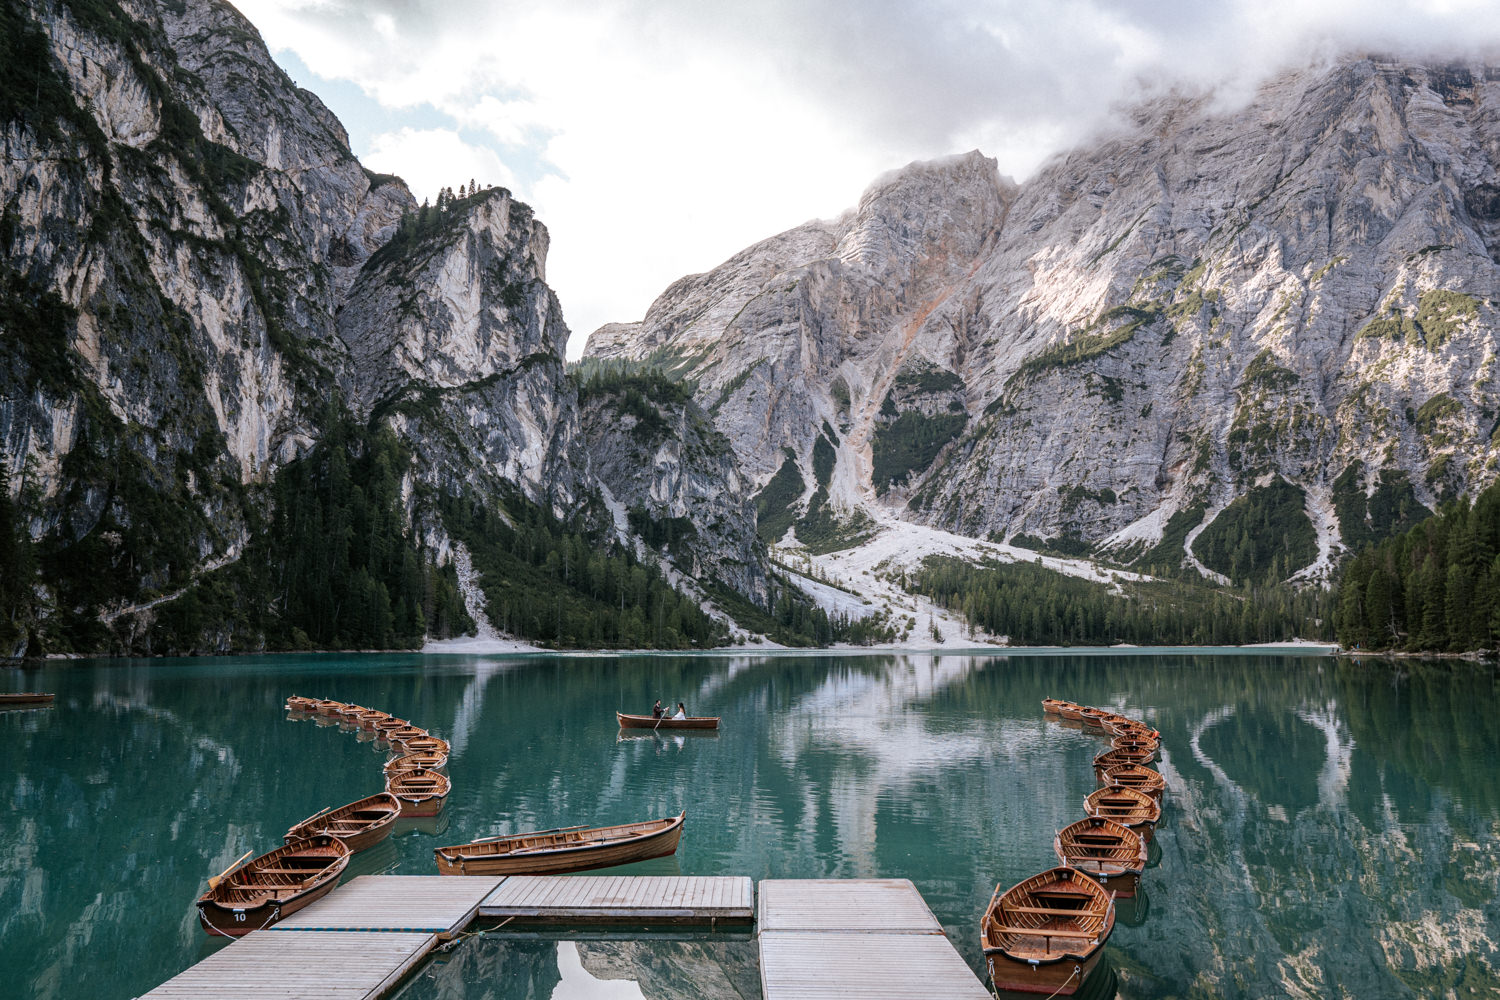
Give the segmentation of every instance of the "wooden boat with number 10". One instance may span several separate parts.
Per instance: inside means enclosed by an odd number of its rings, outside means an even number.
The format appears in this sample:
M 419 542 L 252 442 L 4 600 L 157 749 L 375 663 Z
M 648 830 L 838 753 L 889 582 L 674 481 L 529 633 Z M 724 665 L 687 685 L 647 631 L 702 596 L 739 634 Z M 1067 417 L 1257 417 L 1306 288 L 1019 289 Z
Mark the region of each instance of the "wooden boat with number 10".
M 1045 997 L 1072 996 L 1081 989 L 1102 958 L 1104 945 L 1115 925 L 1114 897 L 1085 874 L 1067 866 L 1036 874 L 1002 893 L 998 887 L 981 921 L 981 943 L 994 987 L 1002 996 L 1006 991 L 1039 994 Z
M 721 717 L 689 717 L 682 719 L 674 719 L 668 716 L 656 717 L 650 716 L 629 715 L 616 711 L 619 728 L 641 728 L 665 730 L 672 729 L 717 729 Z
M 268 926 L 324 896 L 334 888 L 349 861 L 352 852 L 343 841 L 328 835 L 292 842 L 249 861 L 222 876 L 210 880 L 210 888 L 197 901 L 201 926 L 211 935 L 238 937 Z
M 556 874 L 610 867 L 670 855 L 676 852 L 685 818 L 685 811 L 676 817 L 658 820 L 598 828 L 577 827 L 488 838 L 467 844 L 437 848 L 435 854 L 439 874 L 447 875 L 529 875 Z

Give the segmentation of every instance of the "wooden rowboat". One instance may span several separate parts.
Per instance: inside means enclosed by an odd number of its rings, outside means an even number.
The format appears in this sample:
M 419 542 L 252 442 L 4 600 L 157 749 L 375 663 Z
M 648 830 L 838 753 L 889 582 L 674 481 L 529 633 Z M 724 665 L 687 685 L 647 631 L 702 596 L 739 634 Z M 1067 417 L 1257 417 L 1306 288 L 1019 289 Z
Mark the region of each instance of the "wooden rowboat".
M 406 753 L 431 753 L 446 756 L 452 749 L 447 741 L 430 735 L 400 739 L 391 738 L 393 752 L 398 749 Z
M 351 720 L 371 710 L 363 706 L 352 703 L 346 703 L 342 708 L 333 713 Z
M 1149 844 L 1154 835 L 1154 827 L 1161 817 L 1161 805 L 1149 795 L 1134 788 L 1118 785 L 1099 788 L 1084 799 L 1085 812 L 1089 815 L 1110 819 L 1135 831 Z
M 1093 758 L 1093 766 L 1097 777 L 1102 779 L 1104 771 L 1111 767 L 1131 764 L 1144 766 L 1152 760 L 1155 752 L 1154 748 L 1124 748 L 1112 747 L 1111 749 L 1100 753 Z
M 447 753 L 417 752 L 394 757 L 386 762 L 383 769 L 387 776 L 404 771 L 420 769 L 438 770 L 446 766 L 448 759 Z
M 1105 716 L 1111 714 L 1101 709 L 1090 707 L 1085 707 L 1080 710 L 1079 716 L 1081 721 L 1087 725 L 1094 728 L 1102 728 Z
M 344 707 L 346 703 L 330 700 L 319 700 L 314 703 L 312 710 L 319 714 L 327 716 L 337 716 Z
M 670 729 L 717 729 L 721 717 L 688 717 L 684 719 L 675 719 L 665 716 L 659 718 L 648 715 L 628 715 L 617 711 L 617 720 L 620 728 L 641 728 L 665 730 Z
M 335 887 L 350 858 L 350 848 L 342 841 L 328 835 L 292 842 L 241 865 L 220 879 L 211 880 L 211 888 L 196 900 L 201 924 L 209 934 L 238 937 L 270 925 L 325 895 Z
M 1081 989 L 1102 958 L 1104 945 L 1114 927 L 1115 914 L 1112 896 L 1085 874 L 1065 866 L 1037 874 L 1002 893 L 998 887 L 981 921 L 981 943 L 995 989 L 1003 995 L 1006 991 L 1070 997 Z
M 382 731 L 379 737 L 391 744 L 393 748 L 400 748 L 404 741 L 409 739 L 424 738 L 429 735 L 428 731 L 420 727 L 409 725 L 397 729 Z
M 1124 723 L 1105 723 L 1105 729 L 1112 736 L 1133 736 L 1139 738 L 1145 738 L 1160 739 L 1159 731 L 1139 721 L 1129 721 Z
M 373 732 L 377 723 L 384 720 L 392 718 L 388 713 L 378 710 L 371 709 L 356 718 L 362 731 L 366 731 Z
M 1072 721 L 1081 721 L 1081 714 L 1083 707 L 1070 702 L 1060 705 L 1058 713 L 1062 719 Z
M 1147 863 L 1147 846 L 1140 834 L 1117 822 L 1101 817 L 1091 816 L 1063 828 L 1054 838 L 1054 850 L 1062 864 L 1084 871 L 1093 877 L 1107 890 L 1122 898 L 1133 897 Z
M 685 818 L 685 811 L 674 818 L 597 828 L 575 827 L 489 838 L 462 845 L 438 848 L 434 852 L 439 873 L 446 875 L 470 875 L 555 874 L 604 868 L 670 855 L 676 852 Z
M 388 734 L 409 727 L 410 723 L 406 720 L 389 716 L 372 724 L 371 729 L 382 738 L 386 738 Z
M 401 817 L 432 816 L 441 811 L 451 787 L 449 779 L 436 771 L 425 768 L 417 768 L 387 774 L 386 789 L 401 801 Z
M 54 701 L 55 694 L 40 692 L 9 692 L 0 694 L 0 706 L 23 706 L 49 704 Z
M 321 835 L 333 836 L 345 842 L 351 852 L 356 853 L 368 849 L 386 838 L 392 831 L 401 811 L 401 801 L 388 792 L 382 792 L 332 810 L 325 810 L 292 827 L 283 838 L 286 843 Z
M 313 712 L 319 700 L 307 697 L 293 695 L 287 698 L 285 705 L 286 710 L 293 712 L 309 713 Z
M 1143 737 L 1127 736 L 1117 736 L 1112 740 L 1111 745 L 1113 749 L 1148 751 L 1152 760 L 1160 760 L 1160 745 L 1158 740 Z
M 1135 788 L 1149 795 L 1160 803 L 1166 789 L 1165 779 L 1155 770 L 1137 764 L 1124 764 L 1106 768 L 1098 774 L 1101 785 L 1117 784 Z
M 1058 699 L 1048 698 L 1042 701 L 1043 710 L 1045 714 L 1059 715 L 1062 707 L 1066 705 L 1071 706 L 1073 703 Z

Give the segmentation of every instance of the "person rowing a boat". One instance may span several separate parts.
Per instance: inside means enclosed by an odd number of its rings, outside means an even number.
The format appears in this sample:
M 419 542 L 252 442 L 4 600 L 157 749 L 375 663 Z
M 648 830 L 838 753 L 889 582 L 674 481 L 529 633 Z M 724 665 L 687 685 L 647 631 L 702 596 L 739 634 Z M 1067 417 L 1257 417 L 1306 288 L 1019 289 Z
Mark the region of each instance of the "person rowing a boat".
M 660 719 L 664 713 L 663 707 L 660 699 L 657 699 L 653 708 L 652 713 L 653 718 Z
M 687 718 L 685 711 L 684 703 L 679 702 L 676 711 L 672 717 L 675 720 L 682 720 Z

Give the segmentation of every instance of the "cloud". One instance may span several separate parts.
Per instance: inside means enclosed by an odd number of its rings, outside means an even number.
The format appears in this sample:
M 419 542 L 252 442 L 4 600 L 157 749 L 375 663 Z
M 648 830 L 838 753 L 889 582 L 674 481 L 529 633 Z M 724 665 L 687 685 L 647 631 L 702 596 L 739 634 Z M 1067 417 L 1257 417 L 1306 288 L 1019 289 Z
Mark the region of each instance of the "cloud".
M 446 129 L 420 129 L 405 127 L 398 130 L 379 134 L 372 138 L 370 148 L 362 157 L 363 164 L 376 172 L 396 174 L 406 181 L 418 199 L 434 199 L 438 190 L 444 187 L 456 188 L 472 179 L 483 185 L 514 186 L 514 177 L 507 166 L 493 149 L 467 142 L 457 132 Z
M 239 0 L 274 51 L 291 51 L 325 79 L 351 81 L 384 109 L 435 109 L 453 129 L 406 129 L 380 134 L 362 154 L 373 168 L 403 174 L 419 195 L 478 176 L 511 186 L 553 231 L 549 276 L 575 332 L 574 353 L 601 322 L 639 318 L 654 295 L 679 276 L 710 267 L 747 244 L 813 217 L 830 216 L 853 204 L 868 181 L 895 165 L 979 147 L 1017 179 L 1103 124 L 1125 103 L 1173 88 L 1213 88 L 1238 100 L 1270 72 L 1349 49 L 1471 57 L 1500 39 L 1500 6 L 1474 0 L 1421 3 L 1410 0 L 1227 0 L 932 0 L 920 5 L 897 0 L 757 0 L 736 4 L 681 0 L 502 2 L 463 0 Z

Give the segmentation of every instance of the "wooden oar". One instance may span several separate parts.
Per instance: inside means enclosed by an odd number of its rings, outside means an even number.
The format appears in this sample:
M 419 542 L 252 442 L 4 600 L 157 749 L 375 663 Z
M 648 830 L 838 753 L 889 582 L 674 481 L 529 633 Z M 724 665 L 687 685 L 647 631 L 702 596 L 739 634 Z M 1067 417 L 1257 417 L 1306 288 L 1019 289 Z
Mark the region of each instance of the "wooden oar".
M 226 876 L 240 864 L 245 858 L 250 856 L 254 849 L 246 851 L 243 855 L 217 876 L 213 876 L 208 879 L 208 883 L 210 890 L 214 889 L 224 880 Z

